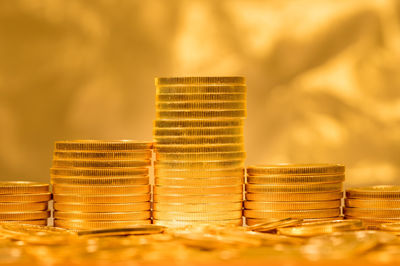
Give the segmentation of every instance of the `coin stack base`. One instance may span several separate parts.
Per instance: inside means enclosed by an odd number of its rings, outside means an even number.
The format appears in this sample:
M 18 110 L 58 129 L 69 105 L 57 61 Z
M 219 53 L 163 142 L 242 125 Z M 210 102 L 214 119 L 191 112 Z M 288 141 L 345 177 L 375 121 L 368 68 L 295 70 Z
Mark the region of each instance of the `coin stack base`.
M 153 222 L 160 225 L 175 226 L 181 226 L 193 224 L 214 224 L 223 225 L 242 223 L 242 211 L 245 152 L 243 142 L 243 121 L 246 115 L 246 85 L 243 77 L 181 77 L 177 78 L 156 78 L 156 118 L 154 127 L 155 171 L 155 181 L 153 201 Z
M 149 176 L 149 169 L 151 165 L 152 151 L 152 143 L 133 141 L 109 141 L 84 140 L 80 141 L 62 141 L 56 142 L 51 176 L 54 198 L 54 226 L 75 230 L 104 229 L 134 226 L 134 225 L 151 223 L 151 212 Z
M 355 188 L 346 190 L 346 195 L 344 213 L 346 219 L 361 219 L 369 229 L 380 229 L 380 224 L 391 223 L 396 223 L 400 222 L 400 186 L 389 186 L 381 185 L 383 186 L 378 186 Z
M 11 181 L 7 182 L 0 182 L 0 223 L 17 223 L 46 226 L 51 213 L 48 209 L 48 201 L 51 200 L 51 194 L 49 191 L 49 185 L 35 182 L 21 181 Z
M 313 221 L 334 219 L 338 219 L 341 214 L 342 184 L 344 180 L 344 166 L 340 165 L 321 164 L 299 165 L 281 164 L 283 165 L 263 165 L 251 166 L 247 168 L 246 197 L 244 205 L 244 214 L 247 225 L 254 225 L 260 223 L 271 222 L 287 218 L 303 219 L 306 221 Z

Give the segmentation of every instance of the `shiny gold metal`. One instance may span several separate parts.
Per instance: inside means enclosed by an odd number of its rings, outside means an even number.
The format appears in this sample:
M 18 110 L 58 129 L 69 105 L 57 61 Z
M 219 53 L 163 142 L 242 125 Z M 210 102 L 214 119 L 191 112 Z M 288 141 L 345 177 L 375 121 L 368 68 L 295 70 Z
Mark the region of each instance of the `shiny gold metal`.
M 400 209 L 382 209 L 362 208 L 353 208 L 347 207 L 343 209 L 343 212 L 345 216 L 358 217 L 365 217 L 384 218 L 400 218 Z
M 351 198 L 370 199 L 395 199 L 399 200 L 400 198 L 400 186 L 394 186 L 384 185 L 382 186 L 375 186 L 358 188 L 348 189 L 346 191 L 346 198 Z
M 58 211 L 69 212 L 122 212 L 143 211 L 150 210 L 150 202 L 127 203 L 117 204 L 118 203 L 104 204 L 93 204 L 71 203 L 66 203 L 54 202 L 54 210 Z
M 233 109 L 229 110 L 165 110 L 156 110 L 156 119 L 193 119 L 204 118 L 208 119 L 219 118 L 241 118 L 246 117 L 246 109 L 238 109 L 236 110 Z
M 219 203 L 221 202 L 211 203 L 171 203 L 155 202 L 153 205 L 153 210 L 157 211 L 166 212 L 208 212 L 225 211 L 242 210 L 242 200 L 237 202 L 233 202 Z
M 262 165 L 248 166 L 247 171 L 248 175 L 277 175 L 281 174 L 288 175 L 305 175 L 311 174 L 315 175 L 320 174 L 339 174 L 344 173 L 345 169 L 344 165 L 336 164 L 278 164 L 276 165 Z
M 244 185 L 240 184 L 239 185 L 223 186 L 163 186 L 157 185 L 153 187 L 153 190 L 155 194 L 175 194 L 190 195 L 207 194 L 205 195 L 214 194 L 229 194 L 234 193 L 234 194 L 243 192 L 243 186 Z
M 232 110 L 245 109 L 246 107 L 246 101 L 199 101 L 201 102 L 191 101 L 186 102 L 182 101 L 177 102 L 158 102 L 156 105 L 156 110 L 213 110 L 225 110 L 234 109 Z M 175 94 L 170 94 L 173 95 Z
M 189 84 L 184 86 L 180 85 L 156 86 L 156 94 L 205 94 L 209 93 L 216 94 L 220 93 L 224 94 L 229 93 L 240 93 L 242 94 L 247 92 L 247 87 L 244 85 L 229 85 L 225 84 L 211 85 L 191 85 Z
M 244 144 L 216 144 L 194 145 L 181 145 L 169 144 L 163 145 L 159 144 L 155 144 L 156 157 L 158 153 L 213 153 L 236 152 L 244 152 Z
M 130 160 L 87 160 L 89 159 L 83 160 L 57 159 L 53 161 L 52 167 L 57 168 L 62 167 L 60 168 L 66 167 L 71 168 L 69 167 L 84 168 L 110 168 L 131 167 L 135 167 L 142 168 L 151 166 L 151 161 L 149 160 L 138 161 Z
M 82 230 L 76 233 L 80 236 L 91 237 L 117 236 L 140 235 L 158 234 L 163 232 L 166 228 L 164 226 L 152 225 L 133 225 L 128 227 L 122 228 L 99 229 L 95 230 Z
M 309 184 L 289 185 L 285 184 L 273 185 L 246 184 L 246 191 L 250 193 L 264 193 L 275 192 L 306 193 L 327 192 L 331 192 L 338 191 L 342 190 L 342 182 L 338 183 L 325 183 L 321 184 L 317 183 Z
M 2 203 L 4 202 L 0 203 L 0 212 L 16 212 L 35 211 L 40 211 L 47 210 L 48 208 L 48 202 L 35 202 L 15 203 Z
M 13 221 L 1 220 L 0 222 L 0 226 L 5 223 L 8 224 L 15 224 L 32 225 L 43 226 L 47 226 L 48 222 L 47 217 L 46 219 L 28 220 L 19 220 Z
M 242 219 L 219 220 L 207 220 L 203 221 L 195 220 L 187 220 L 183 221 L 171 220 L 166 220 L 154 219 L 153 222 L 156 225 L 161 225 L 173 228 L 176 227 L 183 227 L 193 225 L 220 225 L 225 226 L 232 225 L 241 226 L 243 222 Z
M 375 199 L 355 199 L 347 198 L 349 199 L 345 199 L 345 207 L 362 208 L 383 209 L 400 209 L 400 200 L 393 200 L 387 199 L 383 200 Z
M 189 128 L 154 128 L 153 132 L 155 137 L 172 136 L 170 137 L 185 136 L 205 136 L 210 135 L 214 136 L 221 135 L 243 135 L 243 127 L 241 126 L 239 127 L 201 127 L 193 128 L 195 127 Z
M 251 225 L 246 227 L 247 231 L 248 230 L 259 232 L 266 232 L 270 231 L 275 230 L 282 227 L 295 226 L 301 224 L 303 220 L 301 219 L 286 218 L 280 220 L 267 222 Z
M 384 223 L 380 225 L 380 227 L 382 230 L 396 232 L 400 232 L 400 223 Z
M 45 192 L 47 193 L 27 194 L 0 194 L 0 202 L 3 203 L 17 203 L 30 202 L 28 203 L 35 202 L 46 202 L 50 200 L 51 200 L 51 196 L 52 196 L 50 192 Z
M 96 221 L 100 221 L 104 220 L 111 221 L 116 220 L 118 221 L 137 220 L 151 219 L 150 211 L 125 212 L 72 212 L 58 211 L 54 211 L 53 215 L 55 219 L 79 220 L 85 220 L 89 221 L 91 220 Z
M 247 183 L 252 184 L 292 184 L 325 183 L 335 183 L 342 182 L 346 179 L 344 174 L 337 174 L 335 175 L 280 175 L 258 176 L 247 176 Z
M 244 177 L 224 177 L 202 178 L 164 178 L 156 177 L 155 180 L 155 185 L 174 186 L 209 186 L 232 185 L 238 185 L 243 184 L 244 180 Z
M 167 161 L 163 160 L 157 161 L 154 162 L 154 167 L 157 169 L 161 168 L 174 169 L 208 169 L 212 168 L 217 169 L 226 168 L 230 169 L 231 168 L 238 168 L 244 166 L 244 161 L 243 159 L 239 159 L 237 160 L 215 161 L 183 161 L 179 160 L 173 161 Z
M 261 210 L 311 210 L 324 209 L 337 208 L 341 207 L 341 200 L 335 200 L 331 201 L 317 201 L 295 202 L 267 202 L 249 201 L 245 201 L 244 206 L 246 209 Z
M 184 102 L 191 101 L 195 102 L 208 101 L 246 101 L 246 94 L 244 93 L 220 93 L 216 94 L 210 93 L 199 94 L 201 93 L 193 94 L 189 93 L 183 94 L 184 93 L 180 94 L 157 94 L 156 97 L 156 102 L 178 102 L 182 101 Z
M 264 224 L 273 223 L 277 222 L 281 220 L 290 219 L 301 220 L 301 224 L 306 224 L 310 223 L 328 221 L 343 220 L 343 217 L 341 216 L 336 216 L 338 217 L 322 218 L 306 218 L 302 219 L 298 218 L 253 218 L 246 218 L 246 224 L 249 226 L 251 226 L 260 224 Z
M 140 176 L 116 177 L 84 177 L 78 176 L 80 177 L 58 176 L 54 176 L 51 178 L 51 182 L 54 186 L 55 184 L 70 185 L 102 185 L 106 186 L 121 185 L 149 185 L 149 176 L 142 175 Z
M 0 194 L 30 194 L 45 193 L 49 191 L 49 184 L 25 181 L 2 181 L 4 182 L 0 182 Z
M 0 212 L 0 220 L 9 220 L 7 221 L 16 220 L 31 220 L 46 219 L 51 216 L 49 211 L 24 211 L 22 212 Z
M 267 201 L 265 202 L 274 201 L 282 201 L 286 202 L 291 201 L 314 201 L 333 200 L 337 200 L 343 198 L 343 192 L 339 191 L 332 192 L 310 193 L 294 193 L 280 192 L 258 193 L 245 193 L 246 200 L 255 201 Z
M 153 218 L 157 220 L 167 220 L 190 221 L 196 221 L 219 220 L 225 220 L 240 219 L 242 216 L 242 210 L 233 210 L 233 211 L 201 212 L 175 212 L 165 211 L 167 212 L 161 211 L 153 211 Z
M 54 194 L 53 197 L 55 202 L 64 203 L 126 203 L 145 202 L 150 200 L 150 194 L 135 194 L 113 195 L 87 195 L 61 194 Z
M 85 185 L 87 186 L 81 185 L 73 185 L 53 184 L 53 194 L 69 194 L 92 195 L 105 195 L 116 194 L 120 195 L 127 194 L 141 194 L 150 193 L 150 185 L 122 185 L 118 186 L 112 185 Z
M 163 161 L 163 160 L 168 161 L 175 161 L 173 160 L 182 161 L 219 161 L 236 160 L 240 159 L 243 160 L 247 157 L 245 152 L 224 152 L 218 153 L 220 152 L 208 153 L 168 153 L 156 152 L 156 160 Z
M 226 118 L 224 119 L 168 119 L 164 119 L 160 120 L 160 119 L 155 120 L 154 125 L 155 128 L 181 128 L 183 129 L 205 127 L 208 128 L 233 127 L 243 127 L 244 123 L 244 119 L 240 118 Z
M 154 138 L 156 142 L 156 146 L 158 144 L 163 144 L 161 145 L 168 144 L 175 145 L 179 144 L 192 145 L 196 145 L 219 144 L 243 144 L 244 139 L 243 136 L 218 135 L 216 136 L 186 137 L 159 137 L 155 136 Z
M 190 195 L 172 194 L 164 195 L 154 194 L 153 197 L 154 202 L 167 203 L 219 203 L 223 204 L 227 202 L 235 202 L 242 201 L 243 197 L 242 193 L 232 194 L 220 194 L 198 195 Z
M 127 160 L 142 161 L 147 162 L 151 159 L 152 155 L 152 150 L 139 150 L 137 151 L 129 151 L 113 152 L 107 151 L 103 152 L 97 151 L 55 151 L 53 155 L 53 159 L 58 160 L 66 159 L 75 160 Z
M 244 210 L 244 216 L 247 218 L 273 218 L 277 219 L 286 218 L 298 218 L 302 219 L 307 218 L 326 218 L 335 217 L 339 216 L 341 212 L 339 208 L 331 208 L 333 209 L 311 210 L 306 210 L 284 211 L 278 211 L 256 210 Z
M 51 177 L 56 176 L 82 177 L 91 177 L 89 176 L 98 177 L 108 177 L 131 176 L 136 176 L 147 175 L 149 171 L 147 168 L 118 168 L 120 169 L 114 168 L 94 168 L 90 169 L 86 168 L 50 168 Z
M 151 224 L 151 219 L 143 220 L 118 221 L 97 221 L 77 220 L 73 220 L 55 219 L 54 222 L 54 226 L 73 230 L 86 230 L 114 228 L 120 228 L 141 225 Z
M 152 142 L 139 141 L 131 140 L 115 140 L 110 141 L 104 140 L 73 140 L 71 141 L 55 141 L 55 150 L 62 151 L 62 150 L 85 151 L 120 151 L 141 150 L 152 149 Z
M 244 170 L 241 166 L 237 168 L 232 168 L 210 169 L 206 168 L 202 169 L 172 169 L 156 168 L 154 169 L 156 177 L 165 177 L 178 178 L 180 177 L 187 178 L 191 177 L 194 178 L 223 177 L 244 177 Z
M 192 86 L 196 84 L 207 85 L 222 85 L 233 84 L 238 85 L 236 84 L 245 85 L 245 77 L 237 76 L 216 76 L 208 77 L 204 76 L 202 77 L 159 77 L 155 78 L 155 84 L 158 88 L 159 86 L 182 85 L 188 85 Z

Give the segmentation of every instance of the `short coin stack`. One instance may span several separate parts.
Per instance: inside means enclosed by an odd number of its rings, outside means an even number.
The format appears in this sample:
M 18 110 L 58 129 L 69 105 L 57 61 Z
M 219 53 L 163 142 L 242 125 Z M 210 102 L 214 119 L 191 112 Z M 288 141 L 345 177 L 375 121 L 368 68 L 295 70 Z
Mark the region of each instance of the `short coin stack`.
M 47 220 L 50 216 L 50 211 L 48 211 L 48 202 L 51 198 L 51 195 L 49 191 L 49 185 L 40 183 L 24 181 L 11 181 L 7 182 L 0 182 L 0 222 L 16 222 L 25 224 L 40 225 L 47 225 Z
M 269 165 L 251 166 L 247 168 L 246 198 L 244 214 L 247 224 L 251 225 L 286 218 L 292 218 L 305 219 L 311 221 L 325 219 L 337 218 L 341 215 L 342 184 L 345 178 L 344 173 L 345 169 L 343 165 L 330 164 L 300 165 L 280 164 L 282 165 Z
M 150 201 L 149 169 L 151 165 L 152 149 L 152 143 L 148 142 L 128 141 L 109 141 L 82 140 L 78 141 L 59 141 L 55 143 L 55 149 L 53 163 L 51 170 L 51 181 L 53 186 L 54 208 L 54 226 L 76 230 L 87 229 L 102 229 L 120 227 L 127 227 L 133 225 L 151 223 Z
M 370 187 L 366 187 L 349 189 L 346 190 L 346 195 L 344 213 L 346 218 L 352 218 L 364 220 L 365 225 L 371 228 L 377 228 L 381 223 L 400 222 L 400 186 L 374 186 Z
M 180 78 L 156 78 L 156 118 L 154 130 L 154 146 L 156 158 L 155 164 L 155 178 L 153 212 L 153 222 L 160 225 L 175 226 L 190 224 L 242 224 L 242 210 L 245 154 L 243 140 L 243 125 L 246 114 L 246 86 L 244 77 L 182 77 Z

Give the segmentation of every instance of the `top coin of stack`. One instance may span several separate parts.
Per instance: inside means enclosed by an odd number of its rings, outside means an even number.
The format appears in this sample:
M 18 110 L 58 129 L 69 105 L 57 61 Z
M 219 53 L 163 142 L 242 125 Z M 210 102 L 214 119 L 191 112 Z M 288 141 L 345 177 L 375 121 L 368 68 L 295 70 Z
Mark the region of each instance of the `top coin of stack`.
M 345 206 L 344 213 L 346 218 L 354 218 L 363 220 L 366 226 L 372 229 L 377 228 L 381 223 L 400 222 L 400 186 L 381 185 L 383 186 L 377 186 L 347 189 L 346 192 Z
M 155 224 L 170 225 L 179 225 L 199 223 L 228 224 L 240 224 L 242 215 L 242 198 L 244 175 L 244 163 L 245 155 L 243 141 L 243 121 L 246 115 L 246 86 L 244 77 L 179 77 L 175 78 L 156 78 L 156 117 L 154 129 L 155 151 L 156 158 L 155 165 L 155 179 L 153 213 L 153 220 Z
M 345 169 L 343 165 L 329 164 L 292 165 L 287 164 L 269 165 L 251 166 L 247 168 L 246 198 L 244 214 L 248 225 L 256 224 L 286 218 L 297 218 L 310 220 L 336 218 L 341 215 L 342 184 L 345 178 L 344 173 Z
M 151 164 L 152 150 L 152 142 L 124 141 L 77 140 L 79 141 L 59 141 L 55 143 L 55 149 L 53 163 L 51 170 L 51 181 L 53 186 L 55 226 L 70 229 L 100 229 L 131 226 L 131 225 L 151 223 L 150 216 L 150 199 L 149 168 Z
M 0 182 L 0 222 L 16 222 L 25 224 L 40 225 L 47 225 L 47 220 L 51 214 L 48 210 L 48 202 L 51 198 L 51 195 L 49 191 L 49 185 L 35 182 L 21 181 L 11 181 L 7 182 Z

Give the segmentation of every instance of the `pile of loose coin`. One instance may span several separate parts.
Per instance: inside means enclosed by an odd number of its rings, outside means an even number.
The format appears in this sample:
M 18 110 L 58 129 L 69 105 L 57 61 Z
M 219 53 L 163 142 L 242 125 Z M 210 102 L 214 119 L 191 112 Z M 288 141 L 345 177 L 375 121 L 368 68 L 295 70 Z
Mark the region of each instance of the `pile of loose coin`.
M 242 218 L 242 210 L 245 154 L 243 139 L 243 125 L 246 114 L 246 86 L 244 77 L 189 77 L 185 78 L 156 78 L 156 119 L 154 128 L 155 172 L 155 178 L 153 212 L 153 220 L 155 224 L 166 225 L 179 225 L 204 223 L 221 224 L 241 224 Z
M 345 169 L 343 165 L 316 164 L 314 165 L 283 165 L 267 165 L 251 166 L 247 168 L 246 199 L 244 205 L 245 209 L 244 214 L 248 225 L 252 225 L 285 218 L 294 218 L 305 219 L 311 221 L 325 219 L 337 219 L 341 214 L 341 200 L 343 196 L 342 187 L 345 177 L 344 173 Z
M 373 186 L 371 187 L 367 187 L 348 189 L 346 191 L 345 207 L 344 212 L 346 218 L 362 219 L 366 225 L 371 228 L 377 228 L 381 223 L 400 222 L 400 186 Z
M 99 141 L 83 140 L 81 141 L 59 141 L 55 143 L 53 165 L 51 169 L 51 182 L 53 187 L 54 207 L 54 226 L 70 229 L 93 229 L 123 227 L 139 224 L 151 224 L 150 201 L 149 169 L 151 165 L 152 149 L 152 143 L 133 141 Z
M 7 182 L 0 182 L 0 222 L 13 222 L 36 225 L 47 225 L 47 221 L 50 216 L 50 211 L 48 211 L 48 202 L 51 198 L 51 195 L 49 191 L 49 185 L 40 183 L 24 181 L 11 181 Z

